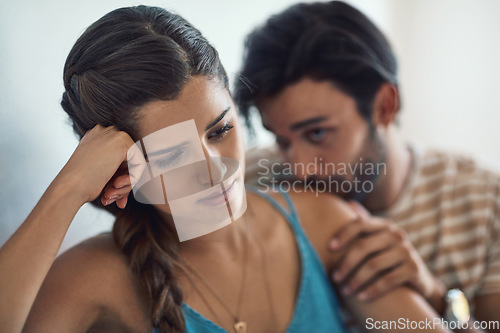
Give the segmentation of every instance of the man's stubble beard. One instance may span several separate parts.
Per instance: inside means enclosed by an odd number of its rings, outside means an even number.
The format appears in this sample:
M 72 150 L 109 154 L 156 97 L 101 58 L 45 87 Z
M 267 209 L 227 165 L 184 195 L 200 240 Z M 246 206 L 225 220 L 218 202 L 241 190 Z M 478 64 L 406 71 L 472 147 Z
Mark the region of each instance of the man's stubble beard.
M 330 194 L 338 195 L 339 196 L 346 200 L 352 200 L 360 202 L 364 202 L 376 187 L 381 175 L 377 172 L 379 164 L 384 166 L 383 170 L 386 171 L 387 151 L 387 145 L 385 141 L 372 126 L 370 129 L 370 133 L 360 155 L 358 157 L 354 162 L 349 162 L 353 168 L 356 166 L 356 171 L 349 180 L 345 175 L 329 175 L 327 178 L 314 176 L 308 177 L 307 182 L 312 184 L 313 188 L 315 183 L 324 182 L 328 183 L 332 182 L 340 184 L 344 182 L 351 182 L 351 192 L 337 192 L 331 191 Z M 371 192 L 357 191 L 354 185 L 355 180 L 359 181 L 359 185 L 365 182 L 370 182 L 373 186 Z M 375 172 L 372 174 L 365 173 L 370 165 Z M 329 189 L 335 189 L 335 187 L 329 187 Z

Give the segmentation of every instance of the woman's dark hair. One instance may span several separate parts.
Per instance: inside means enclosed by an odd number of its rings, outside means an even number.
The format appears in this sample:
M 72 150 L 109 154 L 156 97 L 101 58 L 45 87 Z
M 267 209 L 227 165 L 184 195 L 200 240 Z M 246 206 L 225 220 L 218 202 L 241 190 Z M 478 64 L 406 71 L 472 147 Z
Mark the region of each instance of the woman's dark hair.
M 397 85 L 397 62 L 388 42 L 379 29 L 364 15 L 354 8 L 340 1 L 322 3 L 297 4 L 274 16 L 246 37 L 244 61 L 240 74 L 240 79 L 235 82 L 234 96 L 240 112 L 246 119 L 246 123 L 250 127 L 250 109 L 261 101 L 278 93 L 288 85 L 292 84 L 307 76 L 318 81 L 328 81 L 355 100 L 360 114 L 371 123 L 373 99 L 381 84 L 387 82 Z
M 217 52 L 198 30 L 180 16 L 156 7 L 138 6 L 118 9 L 107 14 L 89 27 L 77 41 L 68 56 L 64 69 L 64 91 L 61 105 L 70 117 L 75 131 L 81 137 L 96 125 L 113 126 L 129 134 L 137 141 L 137 120 L 140 107 L 151 101 L 175 99 L 192 76 L 205 76 L 217 80 L 227 88 L 228 79 Z M 112 232 L 116 244 L 127 257 L 131 271 L 148 298 L 151 313 L 152 325 L 162 332 L 185 332 L 185 323 L 181 308 L 182 302 L 182 293 L 174 277 L 174 268 L 179 268 L 178 243 L 177 235 L 171 223 L 166 223 L 153 206 L 138 203 L 131 193 L 124 211 L 112 206 L 103 207 L 97 198 L 92 204 L 109 211 L 116 217 Z

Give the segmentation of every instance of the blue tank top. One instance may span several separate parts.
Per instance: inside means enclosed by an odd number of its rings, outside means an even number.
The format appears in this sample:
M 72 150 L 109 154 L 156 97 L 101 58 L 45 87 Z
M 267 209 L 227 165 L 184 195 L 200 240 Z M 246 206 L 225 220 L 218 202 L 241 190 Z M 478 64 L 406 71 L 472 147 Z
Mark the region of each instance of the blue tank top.
M 285 216 L 295 235 L 301 260 L 301 280 L 292 319 L 285 333 L 302 333 L 306 332 L 325 333 L 347 332 L 340 315 L 340 306 L 337 297 L 321 261 L 312 245 L 306 236 L 300 224 L 297 214 L 289 197 L 285 192 L 281 192 L 289 206 L 289 212 L 269 195 L 252 188 L 246 188 L 263 197 Z M 203 316 L 184 302 L 181 308 L 185 317 L 187 333 L 227 333 L 227 331 Z M 154 333 L 159 333 L 155 328 Z

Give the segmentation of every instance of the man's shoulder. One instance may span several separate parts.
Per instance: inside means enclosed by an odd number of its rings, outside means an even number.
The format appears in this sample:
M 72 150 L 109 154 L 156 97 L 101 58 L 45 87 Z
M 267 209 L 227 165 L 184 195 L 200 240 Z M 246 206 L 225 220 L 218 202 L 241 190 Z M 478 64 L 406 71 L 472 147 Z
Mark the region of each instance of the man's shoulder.
M 470 170 L 478 167 L 476 160 L 471 156 L 466 154 L 455 152 L 432 148 L 427 149 L 423 150 L 418 154 L 419 161 L 422 168 L 435 168 L 440 167 L 443 169 L 451 168 L 462 171 Z
M 431 215 L 443 214 L 442 209 L 454 216 L 459 215 L 463 216 L 477 213 L 478 207 L 492 207 L 500 194 L 500 178 L 498 174 L 484 167 L 473 158 L 467 155 L 436 149 L 419 149 L 414 151 L 414 161 L 412 174 L 405 192 L 386 215 L 395 216 L 401 221 L 405 220 L 417 222 L 421 219 L 429 220 Z
M 421 177 L 421 180 L 430 179 L 447 179 L 453 182 L 457 186 L 468 184 L 483 185 L 500 184 L 500 175 L 496 172 L 487 168 L 473 157 L 467 154 L 429 148 L 421 151 L 416 154 L 418 170 L 417 171 Z

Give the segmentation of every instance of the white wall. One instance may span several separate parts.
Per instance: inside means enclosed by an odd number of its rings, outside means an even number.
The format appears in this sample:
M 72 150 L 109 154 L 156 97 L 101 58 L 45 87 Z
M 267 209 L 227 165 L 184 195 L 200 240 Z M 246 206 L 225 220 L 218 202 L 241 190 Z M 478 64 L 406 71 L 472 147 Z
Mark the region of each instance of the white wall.
M 486 165 L 500 171 L 500 19 L 500 0 L 431 0 L 405 1 L 393 0 L 391 4 L 391 21 L 390 34 L 400 60 L 402 89 L 404 105 L 401 121 L 403 133 L 411 141 L 459 152 L 463 152 L 476 157 Z
M 374 20 L 389 36 L 400 59 L 404 107 L 402 119 L 404 133 L 411 140 L 476 153 L 500 171 L 500 159 L 494 147 L 499 138 L 496 127 L 499 123 L 498 106 L 500 67 L 496 59 L 500 59 L 498 40 L 500 21 L 493 18 L 500 10 L 500 1 L 431 0 L 356 0 L 351 2 Z M 133 1 L 101 0 L 73 1 L 54 0 L 38 1 L 21 0 L 15 1 L 1 0 L 0 5 L 0 192 L 0 245 L 8 238 L 25 218 L 77 145 L 77 141 L 59 104 L 62 91 L 62 69 L 65 58 L 73 43 L 88 25 L 112 9 L 140 3 Z M 149 1 L 144 4 L 161 6 L 178 12 L 200 29 L 216 47 L 230 76 L 237 72 L 241 59 L 243 37 L 256 25 L 272 14 L 295 2 L 291 0 L 247 0 L 243 1 L 219 0 L 174 0 L 170 1 Z M 109 229 L 112 221 L 110 217 L 89 207 L 83 207 L 71 227 L 63 246 L 65 248 L 90 235 Z M 472 58 L 478 63 L 473 66 L 466 62 Z M 266 140 L 270 140 L 270 136 L 260 136 Z

